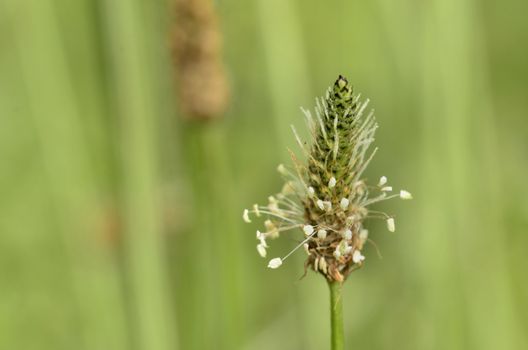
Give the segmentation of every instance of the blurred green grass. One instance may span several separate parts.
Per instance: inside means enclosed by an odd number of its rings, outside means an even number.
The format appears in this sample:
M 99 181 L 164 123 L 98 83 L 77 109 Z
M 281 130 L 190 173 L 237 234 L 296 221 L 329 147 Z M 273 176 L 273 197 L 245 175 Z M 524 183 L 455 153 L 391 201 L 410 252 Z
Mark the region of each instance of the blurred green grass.
M 371 180 L 385 174 L 396 187 L 404 185 L 414 194 L 415 201 L 385 205 L 384 210 L 397 215 L 397 234 L 386 234 L 383 227 L 370 226 L 384 259 L 378 259 L 374 248 L 367 249 L 367 265 L 351 277 L 345 288 L 346 333 L 349 346 L 377 349 L 519 349 L 527 347 L 528 289 L 526 257 L 528 214 L 525 186 L 528 154 L 527 90 L 526 41 L 528 25 L 523 16 L 528 5 L 514 1 L 375 1 L 366 3 L 338 1 L 215 1 L 224 34 L 225 58 L 233 93 L 231 106 L 224 119 L 207 125 L 182 120 L 176 107 L 167 41 L 170 18 L 167 2 L 60 0 L 0 1 L 0 188 L 0 349 L 323 349 L 328 343 L 327 289 L 320 277 L 310 274 L 302 280 L 302 253 L 279 270 L 271 272 L 255 252 L 254 232 L 259 224 L 242 225 L 241 210 L 281 188 L 275 165 L 287 160 L 286 147 L 295 147 L 288 126 L 293 123 L 304 134 L 301 106 L 309 109 L 338 74 L 346 74 L 359 90 L 371 99 L 380 125 L 377 142 L 381 149 L 367 175 Z M 285 241 L 269 253 L 280 256 L 293 243 Z

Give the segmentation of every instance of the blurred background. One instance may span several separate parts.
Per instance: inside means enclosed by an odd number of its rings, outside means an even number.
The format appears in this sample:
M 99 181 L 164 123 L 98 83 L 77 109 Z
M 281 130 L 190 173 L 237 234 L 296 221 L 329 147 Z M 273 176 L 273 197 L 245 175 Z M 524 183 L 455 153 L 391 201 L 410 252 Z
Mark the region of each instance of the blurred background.
M 391 201 L 379 207 L 398 218 L 396 234 L 387 233 L 383 223 L 368 223 L 383 258 L 371 246 L 366 249 L 367 264 L 346 282 L 344 296 L 347 345 L 352 349 L 528 349 L 527 201 L 528 143 L 527 3 L 521 1 L 429 0 L 326 1 L 304 0 L 210 1 L 0 0 L 0 349 L 326 349 L 329 343 L 328 291 L 323 279 L 311 272 L 303 280 L 303 252 L 273 272 L 257 254 L 255 232 L 263 222 L 242 223 L 242 210 L 280 190 L 282 183 L 275 166 L 288 160 L 287 146 L 296 149 L 288 125 L 292 124 L 306 136 L 300 105 L 308 109 L 342 73 L 371 101 L 380 125 L 376 142 L 380 149 L 366 176 L 372 182 L 385 174 L 392 185 L 413 192 L 413 202 Z M 294 237 L 274 242 L 269 255 L 282 257 L 295 243 Z

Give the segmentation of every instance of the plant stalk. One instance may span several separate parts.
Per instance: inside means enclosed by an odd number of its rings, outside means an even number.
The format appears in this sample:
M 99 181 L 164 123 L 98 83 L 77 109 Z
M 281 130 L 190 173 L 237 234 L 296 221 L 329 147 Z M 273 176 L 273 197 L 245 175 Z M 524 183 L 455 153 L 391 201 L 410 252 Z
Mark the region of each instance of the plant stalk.
M 344 327 L 343 322 L 342 301 L 342 297 L 341 293 L 342 289 L 342 283 L 335 281 L 328 283 L 330 291 L 330 303 L 331 325 L 331 350 L 344 350 Z

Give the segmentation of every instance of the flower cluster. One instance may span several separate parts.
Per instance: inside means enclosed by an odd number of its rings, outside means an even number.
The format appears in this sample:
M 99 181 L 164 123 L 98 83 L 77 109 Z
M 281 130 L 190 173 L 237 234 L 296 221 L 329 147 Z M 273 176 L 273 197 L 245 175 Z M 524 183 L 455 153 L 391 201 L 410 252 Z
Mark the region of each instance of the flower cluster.
M 290 169 L 282 164 L 278 166 L 278 172 L 285 178 L 285 183 L 280 193 L 268 198 L 268 204 L 264 206 L 255 205 L 243 212 L 243 220 L 251 223 L 251 217 L 265 217 L 264 225 L 265 229 L 256 233 L 258 254 L 263 257 L 267 256 L 268 240 L 278 238 L 282 232 L 300 228 L 305 238 L 285 256 L 271 259 L 268 264 L 268 268 L 277 269 L 289 256 L 302 247 L 308 256 L 305 265 L 322 274 L 330 281 L 344 281 L 353 270 L 362 266 L 366 257 L 361 253 L 370 236 L 364 225 L 365 218 L 385 219 L 388 231 L 395 232 L 395 223 L 394 218 L 382 212 L 369 209 L 372 204 L 392 198 L 411 199 L 411 194 L 404 190 L 394 194 L 392 187 L 388 185 L 386 176 L 382 176 L 376 185 L 370 187 L 361 176 L 376 152 L 376 148 L 368 154 L 368 150 L 373 141 L 377 125 L 372 111 L 364 117 L 364 113 L 369 101 L 360 101 L 360 94 L 355 95 L 351 86 L 344 77 L 339 76 L 334 85 L 328 89 L 325 99 L 317 99 L 315 119 L 309 111 L 303 110 L 311 133 L 312 143 L 308 148 L 301 140 L 293 126 L 292 130 L 305 158 L 304 162 L 300 160 L 290 151 L 293 165 Z

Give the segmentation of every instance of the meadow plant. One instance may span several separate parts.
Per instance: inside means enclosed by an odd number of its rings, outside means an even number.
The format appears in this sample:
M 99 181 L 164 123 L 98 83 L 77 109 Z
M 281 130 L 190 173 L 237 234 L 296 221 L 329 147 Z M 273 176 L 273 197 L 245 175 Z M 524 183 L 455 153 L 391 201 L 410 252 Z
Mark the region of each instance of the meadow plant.
M 305 269 L 309 268 L 325 277 L 329 284 L 331 293 L 331 311 L 332 349 L 340 349 L 344 347 L 341 286 L 351 272 L 363 266 L 366 261 L 362 251 L 369 240 L 369 232 L 364 225 L 365 219 L 380 219 L 385 221 L 388 231 L 395 232 L 395 218 L 385 213 L 370 209 L 373 204 L 396 197 L 406 200 L 412 198 L 411 194 L 403 189 L 396 193 L 383 175 L 375 185 L 368 185 L 363 177 L 364 172 L 378 149 L 369 152 L 377 127 L 373 111 L 365 113 L 369 100 L 361 100 L 360 95 L 355 94 L 347 79 L 340 75 L 332 87 L 328 89 L 325 97 L 316 100 L 315 117 L 309 110 L 303 110 L 311 136 L 311 143 L 303 142 L 292 125 L 292 130 L 303 156 L 302 160 L 290 151 L 293 166 L 278 165 L 278 171 L 285 179 L 284 186 L 279 193 L 268 198 L 268 204 L 263 206 L 257 204 L 243 212 L 243 221 L 250 222 L 253 217 L 264 217 L 264 229 L 256 232 L 258 254 L 264 258 L 267 256 L 268 241 L 277 238 L 286 231 L 296 230 L 302 232 L 304 238 L 286 255 L 269 259 L 268 268 L 278 269 L 290 255 L 302 248 L 306 254 Z

